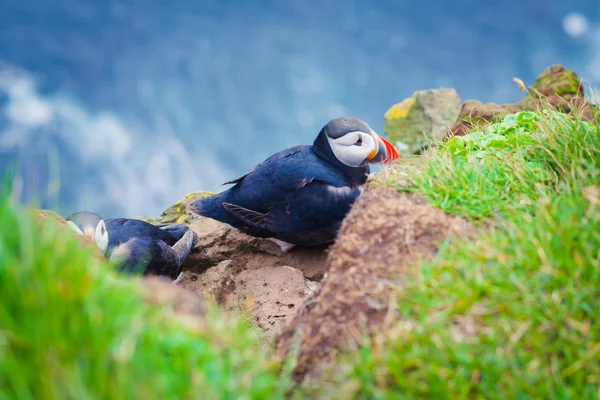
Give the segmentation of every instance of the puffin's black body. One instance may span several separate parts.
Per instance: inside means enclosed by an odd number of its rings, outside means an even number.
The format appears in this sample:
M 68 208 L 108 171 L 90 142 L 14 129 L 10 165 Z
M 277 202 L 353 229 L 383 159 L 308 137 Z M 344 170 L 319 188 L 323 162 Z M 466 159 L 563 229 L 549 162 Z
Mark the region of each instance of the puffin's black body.
M 114 248 L 113 249 L 113 254 L 118 255 L 121 249 L 126 250 L 126 257 L 123 263 L 120 267 L 121 271 L 132 273 L 138 272 L 144 275 L 153 274 L 151 275 L 167 276 L 175 280 L 181 272 L 181 265 L 187 257 L 193 246 L 195 240 L 195 236 L 192 231 L 188 231 L 183 237 L 172 246 L 161 240 L 157 240 L 149 237 L 134 237 Z
M 132 238 L 139 238 L 143 237 L 155 240 L 160 240 L 171 246 L 181 239 L 185 233 L 190 229 L 186 224 L 175 224 L 162 228 L 144 221 L 135 219 L 119 218 L 114 219 L 109 219 L 105 221 L 109 239 L 108 247 L 109 251 L 113 248 L 128 241 Z
M 297 146 L 278 152 L 256 166 L 243 176 L 225 184 L 235 184 L 230 188 L 216 195 L 190 203 L 190 209 L 197 214 L 227 223 L 243 232 L 253 236 L 278 239 L 291 244 L 309 246 L 325 244 L 333 241 L 344 218 L 361 192 L 360 187 L 366 182 L 369 171 L 369 165 L 349 166 L 338 160 L 331 148 L 327 136 L 333 134 L 326 132 L 327 124 L 321 131 L 312 145 Z M 371 129 L 360 120 L 348 119 L 351 123 L 358 121 L 361 130 Z M 382 140 L 387 143 L 386 148 L 392 147 L 387 141 Z
M 181 265 L 190 253 L 196 239 L 195 235 L 186 224 L 174 224 L 161 228 L 141 220 L 121 218 L 105 220 L 109 239 L 108 250 L 109 257 L 120 248 L 127 251 L 127 257 L 125 261 L 120 267 L 120 271 L 131 272 L 141 272 L 145 275 L 150 274 L 170 277 L 175 280 L 181 271 Z
M 67 218 L 67 222 L 79 233 L 92 238 L 108 259 L 121 258 L 120 271 L 167 276 L 176 279 L 181 270 L 181 265 L 188 256 L 197 240 L 197 236 L 186 224 L 173 224 L 158 226 L 136 219 L 117 218 L 104 221 L 99 215 L 90 212 L 82 211 L 73 214 Z

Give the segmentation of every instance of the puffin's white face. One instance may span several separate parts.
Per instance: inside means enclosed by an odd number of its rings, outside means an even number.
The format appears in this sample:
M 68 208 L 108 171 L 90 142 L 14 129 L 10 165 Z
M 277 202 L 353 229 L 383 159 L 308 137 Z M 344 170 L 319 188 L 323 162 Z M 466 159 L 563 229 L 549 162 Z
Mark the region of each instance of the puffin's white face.
M 346 134 L 336 139 L 329 137 L 327 137 L 330 146 L 337 159 L 344 164 L 351 167 L 357 167 L 363 164 L 371 155 L 375 155 L 378 149 L 378 145 L 372 135 L 361 131 L 346 132 Z
M 355 168 L 360 167 L 366 164 L 387 164 L 398 158 L 398 152 L 389 141 L 380 136 L 369 127 L 365 122 L 353 117 L 341 117 L 329 121 L 323 128 L 315 141 L 315 145 L 322 147 L 324 144 L 319 142 L 324 135 L 327 139 L 329 147 L 337 159 L 346 166 Z
M 96 227 L 94 235 L 94 239 L 98 247 L 103 254 L 106 254 L 108 247 L 108 240 L 109 242 L 108 234 L 105 223 L 102 219 Z

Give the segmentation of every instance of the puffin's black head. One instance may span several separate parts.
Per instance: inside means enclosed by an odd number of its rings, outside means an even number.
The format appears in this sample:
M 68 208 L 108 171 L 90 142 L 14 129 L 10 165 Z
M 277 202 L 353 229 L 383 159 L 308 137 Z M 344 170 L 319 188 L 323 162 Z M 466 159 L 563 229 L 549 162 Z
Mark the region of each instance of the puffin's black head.
M 101 217 L 96 214 L 89 212 L 83 211 L 81 212 L 77 212 L 66 218 L 67 224 L 77 233 L 88 237 L 94 240 L 97 246 L 98 246 L 102 253 L 106 253 L 108 246 L 108 234 L 105 223 Z
M 327 123 L 322 129 L 319 135 L 313 144 L 319 152 L 329 153 L 325 147 L 328 147 L 333 156 L 343 164 L 349 167 L 360 167 L 366 164 L 387 164 L 398 158 L 398 153 L 392 144 L 372 130 L 367 124 L 359 119 L 352 117 L 344 117 L 334 119 Z

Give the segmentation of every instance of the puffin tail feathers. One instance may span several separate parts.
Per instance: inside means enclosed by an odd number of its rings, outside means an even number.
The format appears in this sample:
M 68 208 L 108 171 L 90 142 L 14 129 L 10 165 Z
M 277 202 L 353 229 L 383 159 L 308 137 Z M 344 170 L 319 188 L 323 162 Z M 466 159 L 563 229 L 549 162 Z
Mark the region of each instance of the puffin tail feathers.
M 187 206 L 187 209 L 194 214 L 213 219 L 229 225 L 237 229 L 238 229 L 244 225 L 243 220 L 226 208 L 225 204 L 229 204 L 230 196 L 229 191 L 225 191 L 215 195 L 197 200 L 191 203 Z

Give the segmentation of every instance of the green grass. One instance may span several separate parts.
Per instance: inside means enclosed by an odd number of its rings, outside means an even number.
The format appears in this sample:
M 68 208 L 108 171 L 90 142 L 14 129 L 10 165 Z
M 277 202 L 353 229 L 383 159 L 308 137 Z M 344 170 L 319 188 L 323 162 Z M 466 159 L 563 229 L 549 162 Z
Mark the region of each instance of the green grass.
M 344 356 L 339 362 L 348 367 L 335 381 L 337 395 L 365 399 L 418 398 L 555 399 L 591 399 L 600 397 L 600 132 L 598 125 L 585 123 L 578 118 L 547 111 L 536 116 L 527 113 L 528 126 L 518 124 L 518 116 L 465 139 L 450 142 L 439 152 L 428 155 L 415 189 L 440 208 L 476 220 L 495 214 L 491 228 L 485 230 L 477 242 L 463 241 L 443 247 L 435 260 L 422 264 L 415 278 L 407 277 L 406 285 L 399 294 L 398 308 L 403 319 L 390 331 L 384 333 L 358 353 Z M 515 121 L 519 134 L 528 135 L 523 142 L 510 144 L 505 128 Z M 498 130 L 506 138 L 497 139 Z
M 240 319 L 225 317 L 212 310 L 198 330 L 190 330 L 170 317 L 168 308 L 152 306 L 142 300 L 134 279 L 119 275 L 112 266 L 94 260 L 90 250 L 80 247 L 74 235 L 55 229 L 54 225 L 41 224 L 10 204 L 5 193 L 0 198 L 0 337 L 0 399 L 22 400 L 33 399 L 198 399 L 281 398 L 286 381 L 271 372 L 271 366 L 265 363 L 257 333 Z
M 502 122 L 490 125 L 482 130 L 473 132 L 463 137 L 456 137 L 441 146 L 440 151 L 431 153 L 422 162 L 423 167 L 414 179 L 415 187 L 409 189 L 421 193 L 433 204 L 449 213 L 464 216 L 472 220 L 484 219 L 490 216 L 535 209 L 536 199 L 564 189 L 565 185 L 576 181 L 578 185 L 597 181 L 600 169 L 600 151 L 598 145 L 600 128 L 578 118 L 570 118 L 558 112 L 545 111 L 540 114 L 525 112 L 507 116 Z

